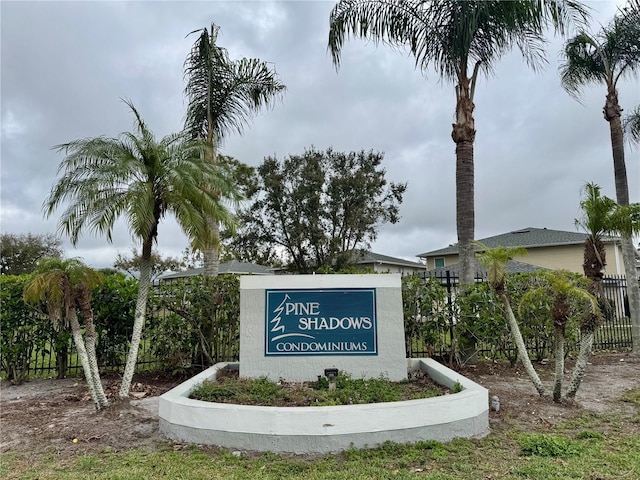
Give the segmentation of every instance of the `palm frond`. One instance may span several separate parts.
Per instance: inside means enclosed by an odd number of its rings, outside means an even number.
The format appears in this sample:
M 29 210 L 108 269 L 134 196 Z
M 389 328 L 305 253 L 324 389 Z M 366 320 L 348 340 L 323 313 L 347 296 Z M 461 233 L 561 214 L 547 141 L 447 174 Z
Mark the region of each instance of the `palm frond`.
M 518 48 L 529 65 L 536 68 L 545 63 L 544 53 L 545 47 L 543 32 L 548 25 L 562 32 L 569 19 L 574 19 L 580 24 L 589 12 L 578 2 L 550 1 L 502 1 L 410 0 L 340 0 L 331 13 L 328 45 L 335 67 L 339 68 L 341 51 L 347 39 L 352 37 L 365 39 L 409 50 L 414 57 L 417 66 L 426 71 L 431 66 L 444 79 L 457 80 L 477 64 L 485 73 L 491 73 L 497 59 L 509 52 L 513 46 Z
M 208 238 L 209 233 L 202 221 L 209 216 L 220 219 L 224 223 L 233 223 L 227 204 L 232 205 L 239 200 L 237 188 L 224 168 L 207 162 L 203 153 L 209 147 L 205 143 L 191 140 L 185 133 L 167 135 L 158 142 L 132 103 L 127 103 L 136 119 L 137 132 L 123 132 L 116 138 L 79 139 L 53 148 L 66 155 L 60 166 L 61 175 L 54 185 L 44 204 L 45 215 L 49 216 L 60 207 L 65 206 L 58 223 L 59 230 L 70 237 L 74 245 L 82 232 L 105 236 L 110 242 L 116 220 L 121 217 L 125 219 L 132 237 L 142 242 L 155 240 L 159 223 L 169 212 L 179 216 L 179 223 L 188 235 L 201 235 Z
M 608 25 L 601 28 L 596 35 L 592 35 L 583 30 L 574 37 L 567 41 L 563 53 L 563 62 L 560 67 L 562 85 L 574 98 L 578 98 L 584 86 L 594 83 L 604 84 L 610 89 L 616 88 L 617 83 L 620 78 L 633 75 L 640 69 L 640 16 L 638 4 L 638 0 L 632 0 L 627 8 L 619 11 Z
M 560 67 L 561 85 L 567 92 L 578 100 L 582 89 L 586 85 L 592 83 L 606 83 L 608 78 L 611 76 L 604 58 L 602 54 L 601 47 L 597 39 L 585 32 L 581 32 L 566 43 L 563 54 L 563 62 Z
M 582 188 L 583 198 L 580 203 L 580 207 L 582 212 L 582 217 L 575 220 L 575 226 L 583 228 L 593 241 L 600 240 L 605 235 L 612 233 L 611 222 L 611 217 L 617 206 L 616 202 L 608 197 L 601 195 L 601 190 L 600 186 L 594 183 L 588 183 Z
M 479 241 L 473 244 L 482 252 L 475 254 L 479 262 L 488 269 L 488 279 L 491 284 L 497 291 L 504 287 L 505 274 L 505 267 L 508 261 L 517 256 L 527 255 L 527 250 L 521 247 L 500 247 L 490 248 Z
M 627 139 L 633 144 L 640 147 L 640 104 L 633 109 L 631 113 L 625 116 L 623 120 L 623 125 L 624 133 Z
M 583 198 L 580 203 L 583 218 L 575 220 L 576 226 L 582 227 L 594 241 L 599 240 L 606 235 L 620 235 L 631 236 L 640 232 L 640 203 L 634 203 L 624 206 L 620 205 L 614 200 L 601 194 L 601 189 L 597 184 L 589 183 L 583 187 Z
M 275 100 L 286 88 L 280 81 L 276 72 L 269 69 L 266 62 L 256 59 L 243 58 L 236 61 L 230 59 L 227 50 L 216 44 L 219 27 L 212 23 L 210 32 L 204 28 L 194 44 L 184 64 L 184 76 L 187 81 L 185 93 L 188 99 L 188 105 L 184 128 L 194 137 L 219 142 L 233 131 L 241 133 L 253 114 L 259 112 L 262 108 L 271 106 Z M 209 138 L 212 134 L 216 138 Z

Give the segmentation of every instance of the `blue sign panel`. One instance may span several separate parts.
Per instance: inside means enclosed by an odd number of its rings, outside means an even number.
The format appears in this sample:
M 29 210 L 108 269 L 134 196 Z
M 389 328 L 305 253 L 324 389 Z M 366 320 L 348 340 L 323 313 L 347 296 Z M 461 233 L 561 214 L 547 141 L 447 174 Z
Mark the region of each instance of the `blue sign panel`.
M 326 289 L 266 290 L 265 341 L 265 356 L 349 355 L 377 355 L 377 332 L 375 288 L 361 289 Z

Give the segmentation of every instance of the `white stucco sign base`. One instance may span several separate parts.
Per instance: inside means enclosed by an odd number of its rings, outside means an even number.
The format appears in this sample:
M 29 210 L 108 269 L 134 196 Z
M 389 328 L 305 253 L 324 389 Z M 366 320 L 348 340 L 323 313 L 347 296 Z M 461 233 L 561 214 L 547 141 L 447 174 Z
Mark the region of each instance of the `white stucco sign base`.
M 374 447 L 388 441 L 399 443 L 410 443 L 424 440 L 449 441 L 457 437 L 470 438 L 483 436 L 489 433 L 488 408 L 488 390 L 431 359 L 410 359 L 404 363 L 411 369 L 421 369 L 436 381 L 451 388 L 458 381 L 464 389 L 459 393 L 426 399 L 372 404 L 318 407 L 268 407 L 213 403 L 190 399 L 189 394 L 201 381 L 214 379 L 221 368 L 238 368 L 239 364 L 217 364 L 161 396 L 159 400 L 160 431 L 173 441 L 213 445 L 239 450 L 285 452 L 298 454 L 339 452 L 353 447 L 357 448 Z
M 374 378 L 382 376 L 395 382 L 407 378 L 400 275 L 386 274 L 382 275 L 314 275 L 242 276 L 240 280 L 240 376 L 251 378 L 264 376 L 275 382 L 280 378 L 290 381 L 313 381 L 324 374 L 325 369 L 337 369 L 348 373 L 354 378 Z

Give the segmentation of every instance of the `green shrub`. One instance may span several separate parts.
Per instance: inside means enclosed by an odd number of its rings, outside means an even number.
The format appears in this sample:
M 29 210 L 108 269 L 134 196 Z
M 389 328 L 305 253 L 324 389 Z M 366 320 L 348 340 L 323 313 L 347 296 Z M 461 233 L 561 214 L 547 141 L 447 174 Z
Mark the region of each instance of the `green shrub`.
M 496 296 L 488 283 L 479 283 L 469 287 L 463 295 L 458 295 L 455 300 L 455 309 L 458 320 L 455 331 L 455 337 L 460 344 L 460 348 L 472 351 L 479 347 L 489 349 L 488 356 L 493 359 L 506 358 L 513 362 L 515 361 L 515 351 L 512 350 L 511 337 L 505 317 L 502 303 Z
M 150 313 L 153 317 L 153 322 L 149 328 L 149 337 L 152 348 L 152 354 L 163 360 L 164 366 L 177 372 L 192 366 L 206 367 L 221 361 L 237 360 L 239 353 L 239 276 L 230 274 L 225 274 L 215 277 L 196 276 L 186 280 L 157 286 L 150 297 Z
M 406 353 L 408 357 L 412 357 L 412 339 L 419 339 L 429 348 L 435 351 L 445 350 L 448 332 L 449 316 L 450 311 L 447 301 L 447 291 L 436 278 L 430 278 L 425 281 L 416 275 L 402 277 L 402 284 L 403 312 L 404 318 L 405 338 L 407 344 Z
M 30 278 L 30 274 L 22 275 L 0 275 L 0 303 L 2 307 L 0 311 L 0 369 L 5 373 L 8 380 L 16 382 L 21 382 L 26 378 L 29 368 L 40 353 L 49 354 L 52 347 L 57 347 L 49 342 L 50 338 L 56 338 L 49 320 L 45 315 L 39 313 L 32 307 L 24 303 L 22 298 L 24 289 Z
M 125 362 L 133 329 L 134 318 L 138 289 L 138 280 L 117 272 L 112 272 L 104 274 L 104 284 L 92 293 L 92 306 L 97 338 L 97 357 L 100 365 L 117 365 Z

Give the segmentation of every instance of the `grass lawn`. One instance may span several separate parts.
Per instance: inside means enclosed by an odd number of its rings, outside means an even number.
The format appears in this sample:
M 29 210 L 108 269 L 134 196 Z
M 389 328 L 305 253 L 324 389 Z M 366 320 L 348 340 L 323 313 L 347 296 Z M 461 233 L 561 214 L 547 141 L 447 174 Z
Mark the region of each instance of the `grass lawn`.
M 424 442 L 413 445 L 387 444 L 373 450 L 352 450 L 340 454 L 315 457 L 282 456 L 271 453 L 236 456 L 229 451 L 195 447 L 171 446 L 152 452 L 139 450 L 117 453 L 105 451 L 87 455 L 73 455 L 6 453 L 0 456 L 0 477 L 10 479 L 141 479 L 187 479 L 191 480 L 278 479 L 403 479 L 414 478 L 438 480 L 519 479 L 553 480 L 574 479 L 603 480 L 640 480 L 640 388 L 626 393 L 622 400 L 636 407 L 635 414 L 582 412 L 579 416 L 547 428 L 544 432 L 524 432 L 508 427 L 508 421 L 485 438 L 476 440 L 456 440 L 448 444 Z

